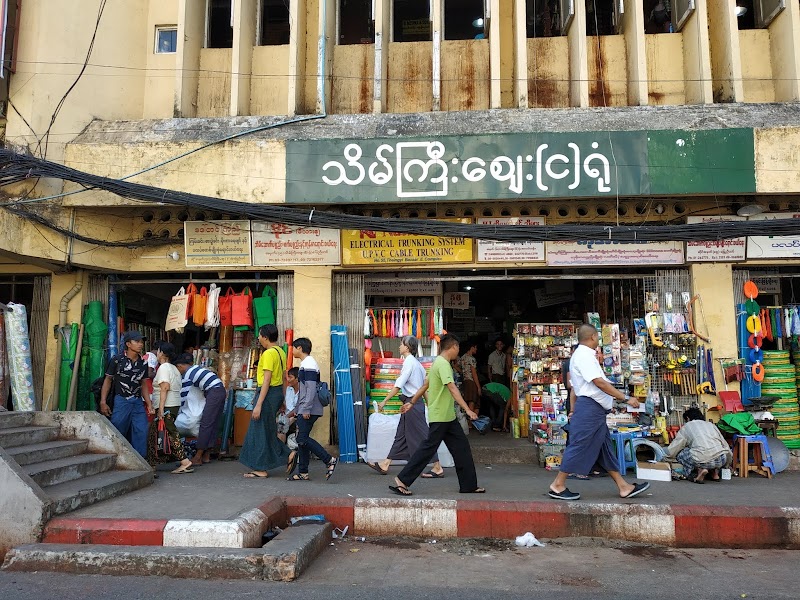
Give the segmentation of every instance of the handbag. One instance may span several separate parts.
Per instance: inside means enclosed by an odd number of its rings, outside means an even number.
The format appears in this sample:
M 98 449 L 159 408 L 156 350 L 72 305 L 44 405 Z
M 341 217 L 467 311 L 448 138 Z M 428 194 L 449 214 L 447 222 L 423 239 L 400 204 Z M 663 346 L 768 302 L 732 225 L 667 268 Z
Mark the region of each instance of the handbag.
M 233 325 L 232 318 L 232 299 L 236 296 L 233 290 L 230 286 L 224 295 L 219 298 L 218 306 L 220 318 L 219 322 L 221 326 L 229 326 Z
M 207 289 L 203 285 L 200 289 L 199 293 L 194 297 L 193 304 L 193 322 L 196 326 L 200 327 L 204 325 L 206 320 Z
M 261 296 L 253 299 L 253 308 L 256 327 L 257 331 L 262 325 L 275 324 L 276 320 L 277 296 L 275 291 L 271 286 L 266 285 L 263 290 Z
M 241 294 L 237 294 L 233 296 L 231 304 L 232 320 L 232 324 L 236 327 L 241 327 L 252 328 L 254 324 L 253 313 L 253 297 L 249 287 L 245 287 Z
M 210 286 L 206 300 L 206 309 L 205 330 L 220 326 L 219 299 L 221 289 L 213 283 Z
M 188 297 L 187 307 L 187 311 L 186 315 L 188 319 L 193 317 L 194 300 L 197 294 L 197 289 L 194 283 L 190 283 L 186 288 L 186 294 Z
M 164 419 L 163 418 L 158 420 L 156 439 L 156 450 L 157 454 L 166 455 L 172 454 L 171 442 L 167 431 L 166 430 Z
M 181 334 L 188 321 L 187 317 L 188 311 L 188 305 L 189 297 L 185 294 L 185 290 L 182 286 L 178 291 L 176 295 L 172 297 L 167 316 L 165 326 L 165 331 L 174 330 Z

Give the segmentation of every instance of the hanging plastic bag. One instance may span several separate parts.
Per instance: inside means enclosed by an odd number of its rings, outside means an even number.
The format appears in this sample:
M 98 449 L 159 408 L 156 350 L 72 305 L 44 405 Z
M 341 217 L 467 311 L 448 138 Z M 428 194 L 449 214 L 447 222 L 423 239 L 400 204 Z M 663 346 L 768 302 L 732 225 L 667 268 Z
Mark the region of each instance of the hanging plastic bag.
M 188 321 L 187 316 L 187 308 L 189 299 L 183 286 L 178 291 L 176 295 L 172 297 L 167 316 L 165 326 L 165 331 L 174 330 L 181 334 Z
M 200 289 L 198 294 L 194 297 L 193 304 L 193 322 L 196 326 L 200 327 L 204 325 L 206 320 L 207 288 L 203 286 Z
M 264 325 L 276 323 L 277 295 L 274 289 L 267 284 L 263 289 L 261 297 L 252 299 L 255 320 L 257 329 Z
M 209 289 L 206 301 L 206 316 L 204 325 L 206 330 L 220 326 L 219 300 L 221 289 L 212 283 Z
M 233 326 L 232 317 L 232 301 L 235 296 L 233 289 L 229 287 L 225 295 L 220 297 L 218 305 L 220 317 L 220 326 Z
M 193 318 L 194 300 L 197 294 L 197 288 L 194 283 L 190 283 L 186 288 L 186 294 L 188 297 L 187 308 L 187 312 L 186 314 L 187 320 Z
M 231 305 L 232 319 L 232 324 L 236 327 L 241 327 L 252 328 L 254 325 L 253 310 L 253 298 L 252 293 L 249 287 L 245 287 L 241 294 L 233 296 Z

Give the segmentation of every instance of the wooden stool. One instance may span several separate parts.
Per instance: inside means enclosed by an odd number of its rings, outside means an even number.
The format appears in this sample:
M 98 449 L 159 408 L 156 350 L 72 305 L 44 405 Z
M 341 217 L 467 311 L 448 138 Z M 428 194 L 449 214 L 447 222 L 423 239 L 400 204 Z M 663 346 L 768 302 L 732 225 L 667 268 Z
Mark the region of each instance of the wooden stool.
M 771 479 L 774 471 L 774 468 L 766 437 L 765 435 L 742 436 L 736 435 L 734 438 L 734 454 L 733 467 L 738 469 L 739 477 L 748 478 L 750 470 Z M 753 447 L 753 460 L 751 465 L 749 457 L 749 448 L 752 443 Z
M 756 421 L 757 425 L 763 430 L 764 435 L 769 436 L 771 431 L 772 437 L 776 437 L 776 431 L 778 428 L 779 422 L 776 420 L 762 420 L 760 421 Z

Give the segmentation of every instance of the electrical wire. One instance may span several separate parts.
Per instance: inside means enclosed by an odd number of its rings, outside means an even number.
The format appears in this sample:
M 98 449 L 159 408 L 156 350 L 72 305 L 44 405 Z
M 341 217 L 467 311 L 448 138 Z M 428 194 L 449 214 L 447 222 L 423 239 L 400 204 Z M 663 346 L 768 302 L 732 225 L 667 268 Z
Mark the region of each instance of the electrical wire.
M 126 199 L 159 204 L 166 204 L 242 216 L 246 218 L 290 225 L 334 229 L 361 230 L 365 232 L 390 232 L 456 238 L 467 238 L 510 242 L 553 241 L 583 241 L 597 248 L 605 244 L 630 243 L 644 243 L 650 241 L 711 241 L 747 236 L 765 235 L 765 226 L 768 222 L 768 236 L 789 236 L 797 234 L 797 226 L 793 219 L 781 219 L 745 221 L 722 221 L 709 223 L 666 225 L 590 225 L 504 226 L 456 223 L 426 219 L 389 219 L 318 210 L 314 207 L 304 208 L 273 204 L 258 204 L 206 196 L 129 182 L 87 173 L 32 156 L 22 155 L 3 149 L 0 153 L 0 186 L 19 183 L 31 177 L 58 179 L 75 183 L 83 187 L 105 191 Z M 49 221 L 36 213 L 25 211 L 13 201 L 3 205 L 6 209 L 55 229 Z M 382 241 L 366 233 L 358 243 L 363 248 L 379 248 Z M 107 246 L 132 246 L 131 242 L 113 242 L 75 237 L 80 240 Z M 150 238 L 148 244 L 176 243 L 176 239 Z M 76 235 L 60 227 L 59 232 L 70 237 Z

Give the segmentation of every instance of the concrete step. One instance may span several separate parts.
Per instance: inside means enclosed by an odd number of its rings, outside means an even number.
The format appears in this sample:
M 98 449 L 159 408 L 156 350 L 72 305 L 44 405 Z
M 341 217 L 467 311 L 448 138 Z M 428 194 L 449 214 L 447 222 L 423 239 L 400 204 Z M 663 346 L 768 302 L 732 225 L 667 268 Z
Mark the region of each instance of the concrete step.
M 0 412 L 0 430 L 3 429 L 23 427 L 30 425 L 33 420 L 33 412 L 21 412 L 11 411 L 9 412 Z
M 57 485 L 82 478 L 88 477 L 111 470 L 115 467 L 117 458 L 115 454 L 81 454 L 81 455 L 66 457 L 27 465 L 23 468 L 33 480 L 42 488 Z
M 153 482 L 154 474 L 153 470 L 143 471 L 118 471 L 109 471 L 48 487 L 44 491 L 54 501 L 53 514 L 62 514 L 145 487 Z
M 13 427 L 5 429 L 0 429 L 0 447 L 6 449 L 24 445 L 36 444 L 54 440 L 59 436 L 59 427 L 37 427 L 27 426 L 25 427 Z
M 88 440 L 56 440 L 54 441 L 7 448 L 6 452 L 21 466 L 42 462 L 48 460 L 55 460 L 72 456 L 76 456 L 85 453 L 88 447 Z

